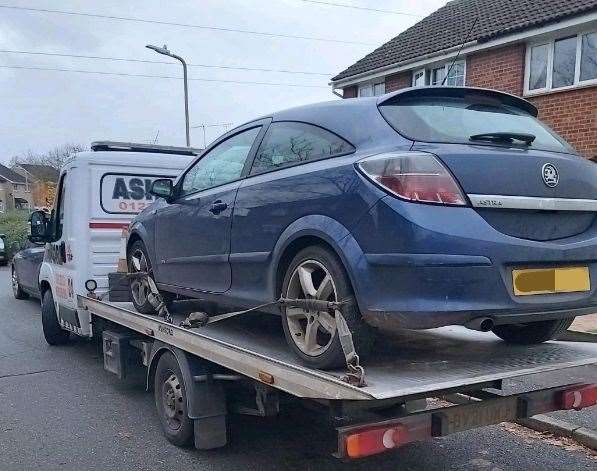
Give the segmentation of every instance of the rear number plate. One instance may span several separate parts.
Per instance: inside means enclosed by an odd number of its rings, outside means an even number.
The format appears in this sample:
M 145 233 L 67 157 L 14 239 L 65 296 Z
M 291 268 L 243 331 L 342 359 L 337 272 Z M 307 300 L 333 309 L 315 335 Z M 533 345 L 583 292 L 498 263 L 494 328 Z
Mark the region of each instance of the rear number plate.
M 565 268 L 523 269 L 514 269 L 512 272 L 514 294 L 518 296 L 561 293 L 582 292 L 589 291 L 591 287 L 590 280 L 590 276 L 588 267 L 567 267 Z
M 506 421 L 514 421 L 518 416 L 518 405 L 517 398 L 513 397 L 493 400 L 445 409 L 432 415 L 433 436 L 444 436 L 449 434 L 463 431 L 478 427 L 495 424 Z

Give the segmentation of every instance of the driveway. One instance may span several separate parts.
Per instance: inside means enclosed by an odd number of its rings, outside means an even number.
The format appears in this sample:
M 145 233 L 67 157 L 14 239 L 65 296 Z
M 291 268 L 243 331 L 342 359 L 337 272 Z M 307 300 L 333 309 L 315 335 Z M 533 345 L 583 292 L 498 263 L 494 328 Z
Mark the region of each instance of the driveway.
M 349 470 L 491 470 L 596 469 L 597 456 L 573 443 L 559 440 L 510 425 L 493 426 L 423 443 L 409 445 L 398 452 L 344 465 L 328 455 L 323 444 L 330 435 L 319 417 L 297 405 L 274 419 L 235 417 L 231 418 L 231 445 L 225 449 L 207 452 L 180 449 L 170 445 L 162 435 L 155 412 L 152 395 L 145 392 L 142 375 L 123 382 L 105 371 L 94 343 L 79 340 L 66 347 L 49 347 L 43 340 L 37 300 L 15 301 L 12 296 L 8 269 L 0 270 L 0 469 L 5 471 L 50 469 L 57 470 L 231 470 L 305 469 L 310 470 L 344 469 Z M 596 369 L 582 369 L 578 374 L 595 376 Z M 549 382 L 549 375 L 543 375 L 541 382 Z

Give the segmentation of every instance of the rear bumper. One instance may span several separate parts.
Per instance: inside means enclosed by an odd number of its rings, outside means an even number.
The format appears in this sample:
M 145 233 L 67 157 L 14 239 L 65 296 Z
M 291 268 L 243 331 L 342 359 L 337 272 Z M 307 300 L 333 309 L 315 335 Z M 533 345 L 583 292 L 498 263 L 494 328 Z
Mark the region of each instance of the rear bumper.
M 504 235 L 493 228 L 471 208 L 456 208 L 406 203 L 389 197 L 381 200 L 359 224 L 353 232 L 355 239 L 364 252 L 350 268 L 359 306 L 366 321 L 377 328 L 395 328 L 426 329 L 449 325 L 463 325 L 476 318 L 490 317 L 495 325 L 566 318 L 597 312 L 597 230 L 595 226 L 580 236 L 549 242 L 537 242 Z M 546 295 L 514 296 L 512 284 L 512 268 L 534 268 L 557 266 L 588 266 L 592 283 L 590 291 Z
M 582 308 L 535 312 L 513 312 L 509 311 L 503 312 L 474 311 L 428 312 L 395 312 L 365 311 L 362 316 L 368 324 L 376 328 L 389 331 L 406 328 L 411 329 L 430 329 L 450 325 L 465 325 L 475 319 L 480 318 L 489 318 L 493 321 L 493 325 L 498 325 L 536 322 L 541 321 L 562 319 L 597 313 L 597 306 Z

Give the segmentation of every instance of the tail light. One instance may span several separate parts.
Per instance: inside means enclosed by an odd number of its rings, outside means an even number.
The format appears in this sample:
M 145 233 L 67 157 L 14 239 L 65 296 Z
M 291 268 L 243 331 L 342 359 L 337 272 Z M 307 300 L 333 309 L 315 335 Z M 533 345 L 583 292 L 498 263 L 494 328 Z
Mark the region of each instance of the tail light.
M 355 459 L 376 454 L 393 449 L 409 441 L 407 429 L 399 424 L 389 427 L 374 428 L 367 430 L 363 430 L 349 435 L 345 438 L 346 454 L 349 458 Z
M 582 385 L 563 392 L 561 398 L 561 408 L 568 410 L 573 409 L 578 410 L 597 405 L 597 384 L 593 384 L 589 385 Z
M 408 201 L 462 206 L 467 204 L 466 199 L 454 178 L 437 158 L 432 154 L 420 152 L 406 152 L 404 153 L 387 153 L 363 159 L 357 163 L 359 169 L 376 184 L 397 196 Z

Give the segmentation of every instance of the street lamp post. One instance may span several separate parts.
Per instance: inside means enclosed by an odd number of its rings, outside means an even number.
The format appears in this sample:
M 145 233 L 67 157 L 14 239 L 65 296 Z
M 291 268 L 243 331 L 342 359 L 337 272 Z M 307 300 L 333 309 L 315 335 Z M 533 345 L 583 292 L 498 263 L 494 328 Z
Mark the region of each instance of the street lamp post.
M 160 54 L 168 56 L 178 60 L 182 63 L 183 68 L 184 90 L 185 110 L 186 132 L 186 143 L 187 147 L 190 147 L 190 131 L 189 116 L 188 93 L 188 88 L 187 65 L 185 60 L 181 57 L 169 51 L 166 45 L 162 47 L 151 45 L 147 45 L 146 47 Z

